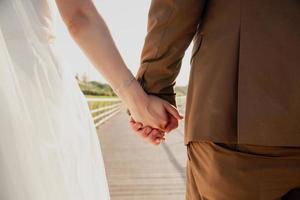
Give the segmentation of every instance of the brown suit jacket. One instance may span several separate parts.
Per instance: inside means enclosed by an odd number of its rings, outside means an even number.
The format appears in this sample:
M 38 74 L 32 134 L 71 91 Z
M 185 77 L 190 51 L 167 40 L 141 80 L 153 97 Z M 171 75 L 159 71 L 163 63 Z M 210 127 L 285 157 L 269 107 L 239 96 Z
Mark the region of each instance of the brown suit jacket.
M 186 49 L 194 37 L 194 44 L 187 102 L 185 142 L 204 140 L 227 143 L 250 144 L 272 146 L 300 146 L 300 1 L 296 0 L 174 0 L 152 0 L 149 16 L 148 33 L 143 50 L 140 69 L 137 77 L 147 93 L 159 96 L 175 105 L 175 96 L 173 88 Z

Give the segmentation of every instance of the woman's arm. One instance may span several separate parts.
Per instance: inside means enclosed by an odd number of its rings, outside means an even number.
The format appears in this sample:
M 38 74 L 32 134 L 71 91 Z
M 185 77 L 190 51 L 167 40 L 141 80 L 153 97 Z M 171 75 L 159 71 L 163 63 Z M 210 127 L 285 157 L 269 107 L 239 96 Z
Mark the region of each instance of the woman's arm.
M 130 80 L 132 78 L 132 74 L 126 66 L 117 49 L 106 25 L 104 21 L 96 9 L 92 1 L 93 0 L 56 0 L 59 9 L 63 19 L 71 35 L 100 73 L 104 76 L 114 89 L 121 87 L 124 81 Z M 132 90 L 121 92 L 124 91 L 120 89 L 120 96 L 124 100 L 133 95 L 126 93 Z M 141 91 L 140 87 L 136 87 L 134 82 L 132 85 L 135 89 L 140 98 L 144 97 L 145 93 Z
M 168 111 L 179 119 L 180 118 L 178 112 L 172 107 L 158 98 L 148 96 L 140 86 L 138 82 L 134 79 L 128 87 L 121 87 L 127 82 L 132 79 L 133 75 L 127 67 L 120 55 L 105 23 L 93 4 L 92 0 L 56 0 L 59 9 L 63 19 L 71 35 L 87 56 L 98 70 L 106 79 L 110 83 L 114 89 L 119 89 L 118 94 L 126 104 L 130 110 L 134 119 L 137 121 L 150 126 L 163 129 L 167 124 L 168 120 Z

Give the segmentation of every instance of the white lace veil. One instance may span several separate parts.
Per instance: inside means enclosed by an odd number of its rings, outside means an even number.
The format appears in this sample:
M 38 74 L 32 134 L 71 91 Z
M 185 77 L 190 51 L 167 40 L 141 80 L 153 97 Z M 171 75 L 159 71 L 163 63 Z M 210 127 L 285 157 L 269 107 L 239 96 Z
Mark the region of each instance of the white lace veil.
M 51 10 L 47 0 L 0 0 L 0 199 L 11 200 L 23 199 L 38 200 L 57 200 L 108 199 L 108 190 L 106 184 L 105 172 L 97 136 L 85 101 L 76 84 L 75 79 L 66 67 L 62 66 L 53 51 L 51 41 L 54 37 L 52 29 Z

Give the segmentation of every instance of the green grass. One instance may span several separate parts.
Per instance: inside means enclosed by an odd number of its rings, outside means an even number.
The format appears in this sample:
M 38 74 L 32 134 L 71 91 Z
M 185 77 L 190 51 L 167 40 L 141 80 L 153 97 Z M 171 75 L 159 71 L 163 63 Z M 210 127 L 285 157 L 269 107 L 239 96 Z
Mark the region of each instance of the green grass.
M 85 95 L 96 96 L 114 97 L 116 97 L 116 95 L 113 90 L 108 84 L 104 84 L 94 81 L 89 82 L 85 82 L 79 81 L 79 85 L 82 91 Z

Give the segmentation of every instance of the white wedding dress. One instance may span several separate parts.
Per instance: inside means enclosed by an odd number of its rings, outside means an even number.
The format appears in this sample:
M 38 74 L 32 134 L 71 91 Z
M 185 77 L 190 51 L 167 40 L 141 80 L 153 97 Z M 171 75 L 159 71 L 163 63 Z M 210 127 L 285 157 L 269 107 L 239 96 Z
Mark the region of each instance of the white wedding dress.
M 63 66 L 55 54 L 55 43 L 52 31 L 51 8 L 55 0 L 0 0 L 0 200 L 108 200 L 109 196 L 104 165 L 96 132 L 85 98 L 81 93 L 73 75 L 68 69 L 69 66 Z

